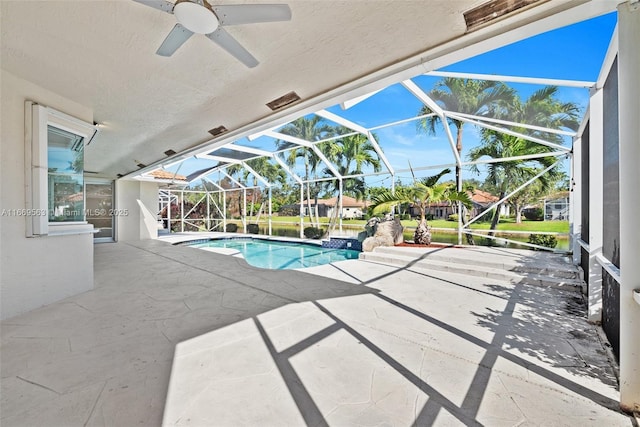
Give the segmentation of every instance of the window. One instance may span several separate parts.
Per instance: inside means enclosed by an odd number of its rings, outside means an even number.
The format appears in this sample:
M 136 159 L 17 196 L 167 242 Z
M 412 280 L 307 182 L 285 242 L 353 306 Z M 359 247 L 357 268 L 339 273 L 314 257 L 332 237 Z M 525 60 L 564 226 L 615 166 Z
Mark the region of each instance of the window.
M 85 222 L 84 157 L 84 148 L 91 140 L 96 132 L 96 127 L 65 114 L 44 106 L 28 101 L 26 106 L 25 115 L 27 132 L 26 136 L 25 167 L 32 172 L 27 176 L 26 194 L 27 237 L 63 234 L 93 233 L 93 226 Z
M 85 203 L 83 177 L 84 147 L 84 138 L 73 133 L 48 125 L 48 140 L 48 216 L 49 222 L 73 222 L 84 221 Z

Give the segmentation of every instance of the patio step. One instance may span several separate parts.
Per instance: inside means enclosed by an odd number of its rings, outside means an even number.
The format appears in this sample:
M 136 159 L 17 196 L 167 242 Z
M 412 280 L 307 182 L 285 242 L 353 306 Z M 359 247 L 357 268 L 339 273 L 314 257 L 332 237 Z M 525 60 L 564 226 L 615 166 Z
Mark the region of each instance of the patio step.
M 363 252 L 360 256 L 361 260 L 381 263 L 424 271 L 431 271 L 435 270 L 506 281 L 513 283 L 523 283 L 541 286 L 551 286 L 565 289 L 570 288 L 581 289 L 584 285 L 577 267 L 573 265 L 563 256 L 556 254 L 525 251 L 520 252 L 512 250 L 502 251 L 490 248 L 456 248 L 436 249 L 428 248 L 378 247 L 372 252 Z

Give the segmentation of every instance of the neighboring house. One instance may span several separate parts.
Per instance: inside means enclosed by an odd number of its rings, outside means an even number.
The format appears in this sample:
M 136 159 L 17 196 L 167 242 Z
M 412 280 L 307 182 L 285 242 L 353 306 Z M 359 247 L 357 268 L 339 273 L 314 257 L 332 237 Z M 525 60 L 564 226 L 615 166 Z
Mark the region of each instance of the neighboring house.
M 158 169 L 145 174 L 147 176 L 153 177 L 155 181 L 159 182 L 168 183 L 173 183 L 188 184 L 187 177 L 171 172 L 162 169 Z
M 551 198 L 547 198 L 543 200 L 545 216 L 545 220 L 569 220 L 569 192 L 566 192 L 566 194 L 558 194 Z
M 334 214 L 334 210 L 337 206 L 337 197 L 334 197 L 326 199 L 317 199 L 317 206 L 316 204 L 316 200 L 310 200 L 311 208 L 311 212 L 309 212 L 309 205 L 305 199 L 303 202 L 303 215 L 307 216 L 314 215 L 317 208 L 319 217 L 332 217 Z M 366 202 L 357 200 L 355 198 L 347 196 L 342 196 L 342 219 L 361 219 L 364 215 L 364 211 L 366 208 Z M 297 211 L 301 205 L 295 204 L 290 206 Z
M 484 191 L 475 189 L 473 192 L 469 192 L 473 205 L 471 212 L 471 216 L 474 217 L 483 212 L 499 199 L 498 197 Z M 448 202 L 434 203 L 428 208 L 426 214 L 433 217 L 435 219 L 448 219 L 450 215 L 456 213 L 457 204 L 452 204 Z M 510 210 L 508 205 L 506 203 L 501 206 L 500 211 L 500 215 L 509 215 Z M 420 215 L 419 209 L 414 206 L 410 206 L 409 212 L 413 218 Z
M 536 204 L 527 205 L 523 210 L 523 213 L 530 212 L 540 208 L 544 214 L 544 220 L 569 220 L 569 191 L 564 191 L 550 195 L 542 199 Z

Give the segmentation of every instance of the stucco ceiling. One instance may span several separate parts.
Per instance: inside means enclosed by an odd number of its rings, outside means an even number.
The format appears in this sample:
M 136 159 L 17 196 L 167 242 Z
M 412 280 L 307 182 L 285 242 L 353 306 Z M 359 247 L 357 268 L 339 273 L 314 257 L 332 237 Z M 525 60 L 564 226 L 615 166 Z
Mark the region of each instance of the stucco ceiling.
M 171 58 L 157 56 L 155 52 L 175 23 L 175 17 L 132 1 L 6 1 L 1 2 L 2 69 L 92 109 L 96 121 L 105 125 L 87 150 L 85 168 L 112 177 L 137 169 L 136 163 L 150 164 L 164 157 L 164 151 L 172 149 L 178 152 L 212 139 L 208 130 L 221 125 L 232 131 L 272 114 L 266 103 L 292 90 L 306 100 L 462 35 L 466 30 L 463 13 L 486 0 L 309 1 L 288 0 L 292 13 L 292 21 L 226 27 L 261 63 L 254 69 L 247 68 L 205 37 L 197 35 L 188 40 Z M 253 0 L 249 3 L 273 3 L 278 1 Z M 217 3 L 231 4 L 243 2 L 224 0 Z

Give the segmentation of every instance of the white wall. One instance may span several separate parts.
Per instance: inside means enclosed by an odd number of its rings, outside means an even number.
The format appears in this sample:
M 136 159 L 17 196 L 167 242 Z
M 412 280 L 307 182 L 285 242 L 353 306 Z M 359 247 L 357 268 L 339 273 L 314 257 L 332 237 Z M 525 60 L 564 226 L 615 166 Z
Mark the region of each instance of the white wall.
M 26 238 L 26 222 L 24 217 L 9 215 L 5 212 L 0 218 L 0 318 L 5 319 L 64 298 L 93 288 L 93 249 L 92 234 L 87 234 Z M 0 210 L 25 209 L 24 131 L 25 123 L 24 118 L 25 100 L 32 100 L 83 120 L 89 123 L 93 123 L 93 112 L 87 108 L 2 70 L 0 77 L 1 83 Z
M 158 202 L 158 184 L 151 182 L 132 181 L 124 180 L 118 180 L 116 183 L 116 208 L 118 212 L 116 230 L 118 241 L 130 241 L 157 238 L 158 232 L 158 222 L 157 218 Z

